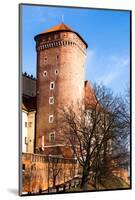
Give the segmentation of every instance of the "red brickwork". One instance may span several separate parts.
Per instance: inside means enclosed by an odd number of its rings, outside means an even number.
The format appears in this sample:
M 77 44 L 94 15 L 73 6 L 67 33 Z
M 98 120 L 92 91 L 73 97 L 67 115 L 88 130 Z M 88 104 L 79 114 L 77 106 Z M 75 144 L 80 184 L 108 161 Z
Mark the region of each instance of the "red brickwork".
M 36 131 L 36 146 L 41 147 L 43 143 L 43 139 L 45 145 L 54 145 L 65 144 L 65 138 L 62 132 L 58 132 L 59 124 L 56 125 L 55 122 L 57 110 L 60 106 L 66 106 L 81 100 L 83 99 L 84 77 L 84 67 L 86 55 L 86 45 L 82 39 L 74 32 L 66 30 L 68 31 L 60 31 L 47 33 L 37 36 L 36 35 L 37 58 L 37 108 Z M 51 132 L 55 132 L 55 140 L 50 142 L 49 135 Z M 49 115 L 54 115 L 54 121 L 51 123 L 49 123 Z M 54 97 L 54 104 L 49 104 L 49 97 Z M 55 84 L 54 89 L 50 90 L 50 84 L 52 81 Z

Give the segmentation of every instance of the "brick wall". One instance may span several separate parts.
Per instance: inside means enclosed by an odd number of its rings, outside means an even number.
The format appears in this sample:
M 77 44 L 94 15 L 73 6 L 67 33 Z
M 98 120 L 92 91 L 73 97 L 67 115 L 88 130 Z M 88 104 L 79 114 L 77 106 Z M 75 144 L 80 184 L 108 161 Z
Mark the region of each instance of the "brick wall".
M 54 187 L 53 183 L 54 181 L 54 175 L 56 175 L 56 177 L 55 186 L 66 183 L 68 181 L 73 179 L 77 173 L 78 169 L 78 165 L 75 161 L 74 159 L 67 159 L 59 157 L 54 157 L 50 156 L 50 157 L 38 154 L 24 153 L 22 153 L 22 192 L 25 193 L 38 193 L 40 189 L 41 190 L 44 191 L 48 190 L 48 186 L 50 188 Z
M 59 144 L 65 144 L 65 138 L 61 131 L 59 133 L 59 125 L 55 123 L 56 116 L 57 110 L 60 106 L 66 106 L 72 103 L 76 103 L 77 101 L 81 101 L 83 97 L 84 79 L 84 67 L 86 55 L 86 46 L 82 41 L 75 33 L 69 32 L 60 32 L 56 33 L 51 33 L 47 35 L 41 36 L 37 41 L 37 117 L 36 128 L 37 126 L 36 133 L 36 146 L 42 146 L 44 140 L 44 145 Z M 49 135 L 51 132 L 55 132 L 55 141 L 49 141 Z M 54 121 L 51 123 L 49 123 L 49 115 L 54 115 Z M 54 104 L 49 104 L 49 97 L 54 97 Z M 54 89 L 50 90 L 50 84 L 52 81 L 55 84 Z

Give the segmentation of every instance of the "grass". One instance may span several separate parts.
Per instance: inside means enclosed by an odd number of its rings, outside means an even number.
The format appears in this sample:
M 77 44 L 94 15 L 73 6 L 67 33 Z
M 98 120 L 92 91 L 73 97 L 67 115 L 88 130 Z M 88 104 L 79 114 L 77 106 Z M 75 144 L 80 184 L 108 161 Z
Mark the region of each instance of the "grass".
M 129 188 L 130 187 L 129 184 L 126 183 L 123 179 L 113 175 L 111 176 L 106 177 L 108 178 L 103 178 L 101 179 L 101 183 L 100 184 L 106 189 L 114 189 Z
M 106 177 L 102 177 L 101 182 L 97 184 L 97 188 L 94 187 L 93 184 L 89 183 L 84 190 L 79 187 L 73 188 L 69 188 L 71 189 L 65 192 L 74 192 L 85 191 L 83 190 L 88 191 L 100 190 L 111 189 L 120 189 L 124 188 L 126 189 L 130 187 L 129 184 L 128 184 L 122 179 L 116 176 L 112 175 L 110 177 L 109 175 L 106 179 Z

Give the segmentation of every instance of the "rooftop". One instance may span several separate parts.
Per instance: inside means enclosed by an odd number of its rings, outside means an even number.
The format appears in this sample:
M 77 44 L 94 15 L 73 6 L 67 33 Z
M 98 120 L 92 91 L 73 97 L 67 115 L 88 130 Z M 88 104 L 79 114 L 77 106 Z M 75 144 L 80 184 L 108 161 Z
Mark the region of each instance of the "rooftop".
M 80 33 L 78 33 L 72 29 L 68 26 L 63 23 L 61 23 L 57 25 L 52 27 L 53 28 L 51 28 L 40 33 L 33 38 L 35 39 L 36 41 L 39 36 L 54 32 L 66 31 L 75 33 L 83 42 L 86 46 L 87 49 L 88 46 L 86 42 L 85 42 L 83 38 L 78 34 Z
M 62 23 L 60 24 L 59 24 L 41 33 L 41 34 L 53 32 L 58 31 L 62 31 L 66 30 L 69 31 L 73 31 L 74 32 L 71 28 L 63 23 Z

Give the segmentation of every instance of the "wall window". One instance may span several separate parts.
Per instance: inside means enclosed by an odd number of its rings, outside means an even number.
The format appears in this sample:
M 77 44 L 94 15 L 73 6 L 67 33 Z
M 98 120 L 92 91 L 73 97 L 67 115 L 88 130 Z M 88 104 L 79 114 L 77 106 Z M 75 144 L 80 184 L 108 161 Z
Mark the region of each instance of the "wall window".
M 49 42 L 51 39 L 50 35 L 48 38 Z
M 55 83 L 54 82 L 50 82 L 50 90 L 53 90 L 55 86 Z
M 44 136 L 42 136 L 41 142 L 41 146 L 44 147 Z
M 47 71 L 43 71 L 43 77 L 46 77 L 47 75 Z
M 58 38 L 58 34 L 55 34 L 54 37 L 54 39 L 57 39 Z
M 51 132 L 49 135 L 49 141 L 51 142 L 55 141 L 55 132 Z
M 29 127 L 32 127 L 32 122 L 29 122 Z
M 54 116 L 53 115 L 49 115 L 49 123 L 52 123 L 54 120 Z
M 25 137 L 25 144 L 28 144 L 28 137 Z
M 54 97 L 49 97 L 49 104 L 54 104 Z
M 58 73 L 58 69 L 56 69 L 55 72 L 56 76 Z
M 25 170 L 25 164 L 22 164 L 22 170 Z
M 25 122 L 25 127 L 27 127 L 27 122 Z

